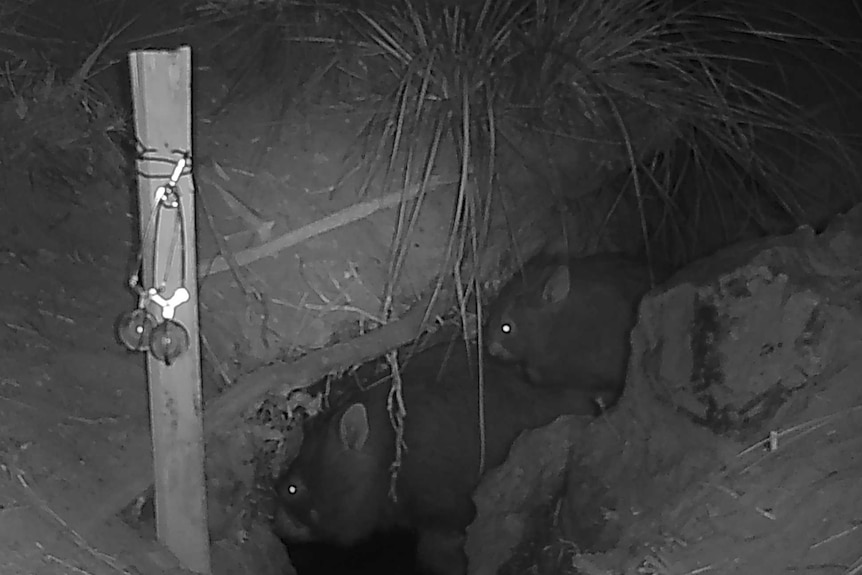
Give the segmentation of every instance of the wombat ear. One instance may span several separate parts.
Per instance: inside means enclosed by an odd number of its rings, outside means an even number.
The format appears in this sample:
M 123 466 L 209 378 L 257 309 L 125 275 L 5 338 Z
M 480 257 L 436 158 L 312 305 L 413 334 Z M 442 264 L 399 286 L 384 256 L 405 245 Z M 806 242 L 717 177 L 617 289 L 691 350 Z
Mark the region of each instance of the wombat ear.
M 341 417 L 340 424 L 340 438 L 344 447 L 353 450 L 361 450 L 364 446 L 367 440 L 369 431 L 366 408 L 362 403 L 355 403 L 348 408 Z
M 554 272 L 545 284 L 542 295 L 543 300 L 547 303 L 555 304 L 565 299 L 568 295 L 570 288 L 570 278 L 568 265 L 560 265 Z

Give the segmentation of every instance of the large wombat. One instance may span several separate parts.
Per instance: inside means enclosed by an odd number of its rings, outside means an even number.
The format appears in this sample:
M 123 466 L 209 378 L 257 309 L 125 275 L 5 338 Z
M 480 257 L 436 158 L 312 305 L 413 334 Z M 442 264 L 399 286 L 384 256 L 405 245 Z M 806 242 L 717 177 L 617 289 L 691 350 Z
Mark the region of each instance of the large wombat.
M 346 546 L 357 544 L 382 531 L 401 526 L 415 531 L 419 536 L 419 561 L 424 572 L 450 575 L 467 572 L 462 548 L 464 531 L 475 515 L 472 493 L 479 481 L 480 449 L 477 372 L 476 359 L 468 357 L 463 340 L 451 345 L 439 345 L 412 356 L 402 371 L 403 395 L 407 411 L 404 433 L 406 447 L 397 480 L 397 503 L 389 499 L 390 470 L 395 457 L 395 435 L 386 406 L 391 383 L 386 381 L 306 423 L 303 444 L 294 461 L 278 479 L 277 488 L 280 504 L 275 525 L 285 541 L 326 541 Z M 594 397 L 582 389 L 596 387 L 594 381 L 570 387 L 535 387 L 524 381 L 517 370 L 484 362 L 485 469 L 492 469 L 503 462 L 513 441 L 524 430 L 547 424 L 562 414 L 595 414 Z

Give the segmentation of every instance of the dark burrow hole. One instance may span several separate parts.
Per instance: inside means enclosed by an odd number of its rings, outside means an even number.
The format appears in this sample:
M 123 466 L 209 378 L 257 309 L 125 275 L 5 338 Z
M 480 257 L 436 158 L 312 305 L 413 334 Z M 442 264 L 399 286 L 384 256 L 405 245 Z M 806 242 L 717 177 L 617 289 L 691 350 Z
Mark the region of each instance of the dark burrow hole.
M 417 538 L 414 533 L 406 530 L 394 530 L 378 533 L 362 543 L 351 547 L 344 547 L 332 544 L 316 542 L 310 543 L 284 543 L 290 559 L 298 575 L 419 575 L 416 562 L 417 554 Z

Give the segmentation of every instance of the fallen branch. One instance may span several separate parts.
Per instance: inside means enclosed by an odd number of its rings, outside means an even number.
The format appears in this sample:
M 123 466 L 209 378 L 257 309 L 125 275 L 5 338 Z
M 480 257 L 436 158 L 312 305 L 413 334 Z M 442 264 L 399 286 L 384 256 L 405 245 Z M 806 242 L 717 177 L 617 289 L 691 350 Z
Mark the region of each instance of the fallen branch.
M 368 217 L 378 211 L 390 208 L 417 196 L 422 187 L 419 183 L 405 190 L 397 192 L 375 199 L 355 204 L 328 216 L 282 235 L 266 243 L 237 252 L 230 260 L 240 266 L 245 266 L 257 260 L 276 255 L 283 250 L 358 220 Z M 212 259 L 201 262 L 198 267 L 198 277 L 202 278 L 230 270 L 229 260 L 221 254 Z M 428 184 L 429 188 L 443 184 L 433 177 Z

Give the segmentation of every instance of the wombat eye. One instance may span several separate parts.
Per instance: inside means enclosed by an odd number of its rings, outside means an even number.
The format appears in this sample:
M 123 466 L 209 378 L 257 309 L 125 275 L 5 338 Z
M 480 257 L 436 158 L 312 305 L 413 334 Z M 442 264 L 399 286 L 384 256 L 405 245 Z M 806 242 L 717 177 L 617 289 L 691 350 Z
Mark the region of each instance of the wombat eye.
M 295 479 L 283 485 L 281 489 L 281 493 L 282 497 L 294 499 L 302 497 L 305 493 L 305 487 L 303 482 L 299 479 Z
M 513 325 L 509 323 L 505 323 L 501 326 L 500 330 L 501 328 L 502 333 L 506 334 L 510 334 L 513 330 Z

